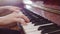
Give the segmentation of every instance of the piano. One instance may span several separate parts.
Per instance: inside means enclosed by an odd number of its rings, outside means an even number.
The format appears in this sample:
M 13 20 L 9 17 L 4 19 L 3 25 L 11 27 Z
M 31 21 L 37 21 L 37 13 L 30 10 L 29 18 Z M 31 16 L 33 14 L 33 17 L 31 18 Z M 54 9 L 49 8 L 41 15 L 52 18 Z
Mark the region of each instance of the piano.
M 59 8 L 60 6 L 57 3 L 56 6 L 55 5 L 52 5 L 48 3 L 46 4 L 40 1 L 40 0 L 38 1 L 38 0 L 35 1 L 33 0 L 33 1 L 31 0 L 30 2 L 32 3 L 29 4 L 29 3 L 25 3 L 25 7 L 22 9 L 22 11 L 30 19 L 30 23 L 27 23 L 27 25 L 21 25 L 21 24 L 18 25 L 21 27 L 22 30 L 23 30 L 23 34 L 60 34 L 60 26 L 59 26 L 60 20 L 59 19 L 60 19 L 60 9 Z M 55 18 L 59 18 L 56 20 Z M 48 2 L 48 0 L 46 2 Z M 47 4 L 49 4 L 48 6 Z M 58 15 L 57 17 L 56 15 Z M 50 15 L 50 14 L 52 14 Z M 43 0 L 42 0 L 43 1 Z M 32 1 L 32 2 L 31 1 Z M 40 2 L 41 2 L 41 3 Z M 39 3 L 39 4 L 38 3 Z M 42 4 L 41 3 L 42 3 Z M 41 4 L 41 5 L 40 5 Z M 58 5 L 58 6 L 57 5 Z
M 15 34 L 20 34 L 21 33 L 21 34 L 60 34 L 60 26 L 59 25 L 60 25 L 60 0 L 28 0 L 27 2 L 25 2 L 26 0 L 25 1 L 23 0 L 24 4 L 25 5 L 24 8 L 21 10 L 30 19 L 30 23 L 27 23 L 27 25 L 22 25 L 18 23 L 16 24 L 18 25 L 18 29 L 21 29 L 19 31 L 16 31 L 16 30 L 9 30 L 9 28 L 6 33 L 8 34 L 9 33 L 9 34 L 12 33 L 12 34 L 15 33 Z M 18 1 L 18 3 L 13 3 L 13 6 L 16 4 L 18 5 L 20 2 Z M 6 5 L 10 5 L 10 4 L 8 4 L 10 1 Z M 5 5 L 5 2 L 2 4 Z M 21 5 L 21 7 L 24 5 Z M 4 32 L 3 34 L 5 34 Z M 0 29 L 3 30 L 3 29 Z M 4 14 L 4 15 L 6 15 Z M 5 29 L 4 29 L 6 31 Z M 8 32 L 8 31 L 10 31 Z M 2 34 L 0 33 L 0 34 Z M 12 4 L 12 3 L 11 3 Z M 1 6 L 2 6 L 2 5 Z M 20 6 L 20 5 L 19 5 Z M 58 25 L 57 25 L 58 24 Z M 2 31 L 1 31 L 2 32 Z M 13 33 L 12 32 L 13 32 Z

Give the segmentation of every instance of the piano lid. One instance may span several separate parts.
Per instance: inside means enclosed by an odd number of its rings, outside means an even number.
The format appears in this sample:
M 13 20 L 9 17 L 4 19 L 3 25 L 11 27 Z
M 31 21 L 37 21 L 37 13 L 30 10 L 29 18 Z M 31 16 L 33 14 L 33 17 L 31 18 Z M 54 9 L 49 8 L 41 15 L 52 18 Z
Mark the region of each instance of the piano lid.
M 46 4 L 51 5 L 56 5 L 60 6 L 60 0 L 30 0 L 34 2 L 39 1 L 43 1 L 45 5 Z
M 30 6 L 38 8 L 46 11 L 51 12 L 58 14 L 60 14 L 60 2 L 59 4 L 60 0 L 28 0 L 33 2 L 31 3 L 33 4 L 28 4 L 26 5 L 30 5 Z M 40 3 L 41 1 L 43 4 L 43 5 Z M 40 4 L 41 4 L 41 5 L 40 6 Z

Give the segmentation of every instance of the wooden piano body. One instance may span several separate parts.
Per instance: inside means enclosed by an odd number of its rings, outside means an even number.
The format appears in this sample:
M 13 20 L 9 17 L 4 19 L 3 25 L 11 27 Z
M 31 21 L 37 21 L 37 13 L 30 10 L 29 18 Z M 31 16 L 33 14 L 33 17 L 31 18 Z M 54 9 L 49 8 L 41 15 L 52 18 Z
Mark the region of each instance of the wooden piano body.
M 30 8 L 27 8 L 29 10 L 49 20 L 51 20 L 53 22 L 59 25 L 60 24 L 60 3 L 59 2 L 60 2 L 60 0 L 41 0 L 41 1 L 40 0 L 31 0 L 32 1 L 32 4 L 28 4 L 27 2 L 26 5 L 30 6 Z M 41 5 L 43 5 L 41 6 Z M 41 4 L 42 3 L 42 4 Z
M 31 0 L 31 3 L 25 3 L 25 7 L 23 7 L 30 11 L 34 13 L 43 17 L 46 19 L 50 20 L 51 21 L 55 24 L 57 24 L 57 27 L 56 28 L 59 28 L 60 27 L 60 2 L 59 4 L 60 0 L 54 0 L 56 1 L 52 0 L 40 0 L 42 1 L 38 0 Z M 52 33 L 55 34 L 60 34 L 58 33 Z M 47 26 L 46 28 L 48 28 Z M 51 30 L 52 30 L 55 28 L 52 29 Z M 56 2 L 56 3 L 55 4 L 55 2 Z M 50 26 L 49 25 L 49 27 L 50 27 Z M 45 29 L 45 31 L 46 31 L 46 30 Z M 59 30 L 59 32 L 60 32 L 60 31 Z M 59 26 L 59 27 L 58 27 L 58 26 Z M 50 30 L 50 29 L 49 29 L 49 30 Z

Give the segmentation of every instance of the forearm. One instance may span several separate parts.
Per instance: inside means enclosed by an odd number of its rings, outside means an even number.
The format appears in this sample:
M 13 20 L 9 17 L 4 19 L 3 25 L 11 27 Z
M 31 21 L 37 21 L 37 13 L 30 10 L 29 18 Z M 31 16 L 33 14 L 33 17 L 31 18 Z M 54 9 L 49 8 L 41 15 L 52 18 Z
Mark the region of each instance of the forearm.
M 4 25 L 3 21 L 3 17 L 0 17 L 0 25 Z
M 0 28 L 6 28 L 5 23 L 4 25 L 3 17 L 0 17 Z
M 14 30 L 19 30 L 18 26 L 16 25 L 18 24 L 12 24 L 15 26 L 5 24 L 4 19 L 3 17 L 0 17 L 0 28 L 6 28 Z

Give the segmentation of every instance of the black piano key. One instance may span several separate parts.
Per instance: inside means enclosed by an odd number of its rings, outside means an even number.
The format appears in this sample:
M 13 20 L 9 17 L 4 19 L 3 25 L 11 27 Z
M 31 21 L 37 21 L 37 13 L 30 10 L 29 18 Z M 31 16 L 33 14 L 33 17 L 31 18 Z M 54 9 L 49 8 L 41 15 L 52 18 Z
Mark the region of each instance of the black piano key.
M 36 23 L 37 18 L 38 18 L 40 17 L 36 14 L 26 9 L 25 8 L 22 12 L 27 16 L 29 16 L 27 17 L 31 20 L 30 21 L 34 23 L 35 21 Z M 42 17 L 41 16 L 41 18 L 42 18 Z
M 23 14 L 25 14 L 31 21 L 32 17 L 25 11 L 27 10 L 22 10 Z
M 44 24 L 51 23 L 50 21 L 42 17 L 41 16 L 34 13 L 26 9 L 24 9 L 23 12 L 26 16 L 27 15 L 31 22 L 35 24 L 36 25 L 40 25 Z
M 58 34 L 58 33 L 60 30 L 57 30 L 57 31 L 55 30 L 53 31 L 49 29 L 48 31 L 46 28 L 45 30 L 42 30 L 41 34 Z M 47 30 L 47 31 L 46 31 Z M 60 34 L 60 33 L 59 33 Z
M 36 25 L 34 26 L 41 25 L 52 23 L 52 22 L 46 19 L 40 19 L 35 21 L 38 22 L 34 24 Z
M 22 12 L 26 15 L 30 17 L 34 17 L 36 15 L 32 14 L 32 13 L 34 13 L 26 9 L 23 9 Z M 31 15 L 35 15 L 33 16 Z M 37 17 L 35 17 L 35 18 L 36 18 Z
M 40 33 L 44 34 L 48 34 L 60 31 L 60 27 L 56 26 L 51 26 L 47 27 L 41 30 L 43 31 Z
M 22 9 L 26 12 L 24 13 L 28 13 L 26 14 L 29 15 L 35 18 L 44 18 L 42 17 L 39 15 L 38 15 L 27 9 Z
M 48 28 L 51 27 L 55 27 L 57 25 L 55 24 L 51 24 L 53 25 L 41 26 L 37 29 L 40 30 L 44 29 L 48 27 Z
M 60 31 L 56 31 L 58 32 L 48 33 L 51 34 L 60 34 Z

